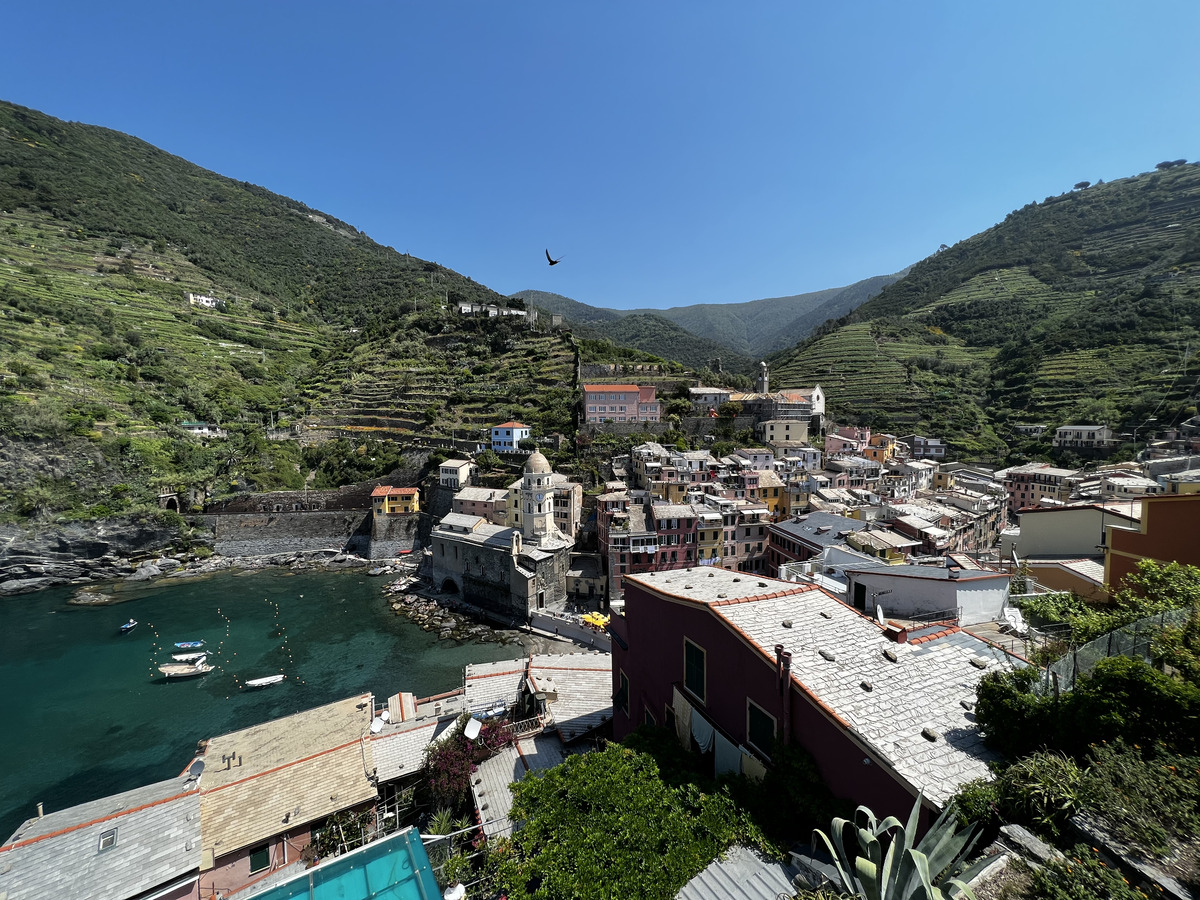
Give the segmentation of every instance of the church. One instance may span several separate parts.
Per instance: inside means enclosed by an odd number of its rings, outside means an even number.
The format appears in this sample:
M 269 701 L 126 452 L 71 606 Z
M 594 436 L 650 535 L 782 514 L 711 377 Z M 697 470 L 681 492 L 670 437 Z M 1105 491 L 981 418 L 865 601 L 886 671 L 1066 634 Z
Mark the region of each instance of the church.
M 566 582 L 573 539 L 560 531 L 554 523 L 554 475 L 546 457 L 536 450 L 527 459 L 516 497 L 520 509 L 519 526 L 507 527 L 491 524 L 485 518 L 457 513 L 447 514 L 432 531 L 432 573 L 434 586 L 443 592 L 460 594 L 462 600 L 496 617 L 522 620 L 535 611 L 563 611 L 567 595 Z

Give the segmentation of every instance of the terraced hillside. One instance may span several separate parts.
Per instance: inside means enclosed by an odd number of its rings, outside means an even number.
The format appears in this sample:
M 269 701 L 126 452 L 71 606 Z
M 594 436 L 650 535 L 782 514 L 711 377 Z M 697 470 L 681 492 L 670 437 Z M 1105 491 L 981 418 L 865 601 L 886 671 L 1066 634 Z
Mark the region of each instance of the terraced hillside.
M 1065 423 L 1092 422 L 1128 429 L 1151 417 L 1167 426 L 1195 414 L 1200 394 L 1200 370 L 1194 355 L 1200 344 L 1200 166 L 1173 165 L 1152 173 L 1079 190 L 1013 212 L 1000 224 L 918 264 L 911 273 L 848 316 L 824 326 L 816 336 L 773 362 L 776 382 L 785 386 L 823 383 L 835 415 L 899 429 L 915 426 L 945 437 L 968 452 L 1002 457 L 1006 449 L 997 442 L 1017 422 Z
M 403 330 L 382 345 L 361 344 L 353 353 L 326 366 L 322 380 L 306 392 L 312 409 L 303 422 L 310 429 L 357 433 L 419 443 L 427 439 L 455 438 L 467 444 L 484 441 L 486 428 L 514 418 L 545 432 L 570 430 L 574 414 L 576 353 L 568 336 L 532 332 L 492 319 L 478 323 L 479 331 L 452 332 L 419 341 L 404 338 Z

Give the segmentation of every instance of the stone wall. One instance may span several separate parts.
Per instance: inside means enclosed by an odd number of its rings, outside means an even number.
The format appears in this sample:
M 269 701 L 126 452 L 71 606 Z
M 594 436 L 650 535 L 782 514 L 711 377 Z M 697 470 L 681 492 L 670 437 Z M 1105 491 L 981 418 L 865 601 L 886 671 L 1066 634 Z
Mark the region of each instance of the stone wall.
M 412 552 L 420 547 L 421 520 L 430 518 L 421 513 L 410 513 L 373 517 L 369 554 L 369 559 L 384 559 L 395 558 Z M 428 534 L 428 524 L 425 529 Z
M 353 553 L 364 558 L 369 557 L 371 549 L 371 515 L 369 510 L 306 511 L 279 513 L 232 513 L 205 517 L 215 533 L 215 551 L 224 556 L 261 556 L 313 550 L 332 549 Z

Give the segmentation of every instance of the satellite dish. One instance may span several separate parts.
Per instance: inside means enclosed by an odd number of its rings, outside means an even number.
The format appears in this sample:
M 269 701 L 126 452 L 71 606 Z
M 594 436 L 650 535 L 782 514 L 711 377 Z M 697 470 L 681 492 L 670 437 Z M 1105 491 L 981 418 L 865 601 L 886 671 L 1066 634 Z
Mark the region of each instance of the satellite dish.
M 479 736 L 481 732 L 482 722 L 472 716 L 464 728 L 464 735 L 468 740 L 475 741 Z
M 201 759 L 197 759 L 188 767 L 188 777 L 193 780 L 198 780 L 205 767 L 205 761 Z
M 372 721 L 370 725 L 370 731 L 373 735 L 379 733 L 382 729 L 384 724 L 384 720 L 376 716 Z

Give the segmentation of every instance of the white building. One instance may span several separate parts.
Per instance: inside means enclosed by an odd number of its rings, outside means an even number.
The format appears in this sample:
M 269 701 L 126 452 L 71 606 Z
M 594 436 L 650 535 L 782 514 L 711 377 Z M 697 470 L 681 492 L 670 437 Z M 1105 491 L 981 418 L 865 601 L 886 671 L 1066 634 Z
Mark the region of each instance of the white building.
M 1113 440 L 1113 433 L 1107 425 L 1070 425 L 1057 428 L 1052 443 L 1052 447 L 1060 447 L 1090 449 L 1103 448 L 1111 444 Z
M 518 445 L 520 441 L 531 436 L 531 428 L 513 420 L 491 428 L 491 449 L 496 452 L 517 452 L 519 449 Z
M 457 491 L 471 484 L 477 468 L 470 460 L 452 459 L 443 462 L 439 468 L 439 482 L 441 486 Z

